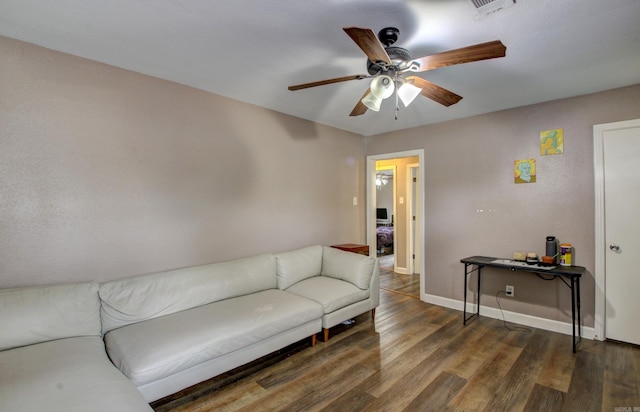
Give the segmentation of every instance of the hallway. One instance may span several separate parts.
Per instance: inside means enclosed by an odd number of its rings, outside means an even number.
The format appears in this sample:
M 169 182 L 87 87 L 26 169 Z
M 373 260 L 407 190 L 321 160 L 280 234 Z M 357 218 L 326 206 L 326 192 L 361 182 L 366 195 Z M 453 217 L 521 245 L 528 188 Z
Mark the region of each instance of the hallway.
M 401 294 L 415 298 L 420 300 L 420 275 L 416 274 L 412 275 L 395 273 L 393 270 L 394 262 L 394 254 L 379 256 L 380 276 L 380 288 L 392 292 Z

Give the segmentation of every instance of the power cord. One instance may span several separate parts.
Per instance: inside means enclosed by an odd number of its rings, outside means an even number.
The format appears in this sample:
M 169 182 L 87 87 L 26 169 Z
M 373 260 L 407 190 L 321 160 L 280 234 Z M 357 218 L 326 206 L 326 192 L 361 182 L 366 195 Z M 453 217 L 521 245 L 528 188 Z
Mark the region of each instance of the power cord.
M 518 331 L 530 333 L 533 331 L 532 330 L 526 327 L 520 326 L 518 325 L 510 326 L 506 321 L 503 310 L 500 303 L 500 295 L 503 294 L 506 296 L 506 292 L 504 291 L 498 291 L 496 294 L 496 301 L 501 313 L 502 318 L 504 327 L 509 330 L 516 331 Z

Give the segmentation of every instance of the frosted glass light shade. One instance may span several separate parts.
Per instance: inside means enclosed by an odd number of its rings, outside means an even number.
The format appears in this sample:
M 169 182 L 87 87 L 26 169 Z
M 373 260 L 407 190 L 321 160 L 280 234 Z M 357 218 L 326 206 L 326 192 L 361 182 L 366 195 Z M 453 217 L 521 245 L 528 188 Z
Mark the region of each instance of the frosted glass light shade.
M 421 88 L 417 87 L 412 84 L 408 83 L 404 83 L 398 90 L 398 96 L 406 107 L 419 95 L 422 90 Z
M 371 94 L 380 99 L 385 99 L 389 97 L 393 93 L 395 88 L 393 80 L 390 76 L 385 75 L 381 75 L 373 79 L 370 86 Z
M 374 95 L 373 93 L 368 93 L 361 101 L 367 108 L 376 112 L 380 110 L 382 99 L 375 96 Z

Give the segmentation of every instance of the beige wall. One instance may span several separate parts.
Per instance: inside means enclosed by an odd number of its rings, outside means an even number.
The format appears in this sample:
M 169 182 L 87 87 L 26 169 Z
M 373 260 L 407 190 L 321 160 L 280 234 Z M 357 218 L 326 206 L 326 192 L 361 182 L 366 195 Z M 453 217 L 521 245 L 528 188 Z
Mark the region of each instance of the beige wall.
M 425 154 L 425 237 L 426 293 L 460 301 L 463 297 L 463 265 L 459 262 L 461 258 L 476 255 L 511 257 L 514 251 L 533 251 L 544 255 L 546 235 L 552 235 L 575 246 L 575 264 L 587 267 L 587 272 L 582 283 L 582 304 L 585 326 L 593 326 L 594 300 L 594 208 L 593 125 L 603 123 L 640 118 L 640 85 L 590 95 L 540 104 L 368 138 L 367 156 L 424 148 Z M 546 282 L 534 276 L 489 269 L 484 278 L 483 304 L 496 307 L 495 293 L 507 284 L 515 285 L 515 299 L 502 299 L 503 309 L 565 322 L 571 319 L 570 296 L 566 286 L 559 282 Z M 563 127 L 565 136 L 564 155 L 539 156 L 539 132 Z M 532 184 L 513 184 L 513 161 L 524 158 L 537 158 L 537 182 Z
M 277 252 L 316 243 L 364 242 L 364 157 L 362 137 L 176 84 L 0 37 L 0 287 L 7 287 L 82 280 L 104 281 L 136 274 L 232 259 L 264 252 Z M 359 196 L 359 206 L 353 206 L 353 196 Z
M 582 290 L 585 325 L 593 325 L 594 295 L 594 195 L 592 125 L 640 117 L 640 85 L 569 99 L 535 105 L 373 137 L 363 146 L 359 136 L 172 83 L 0 37 L 0 287 L 83 280 L 103 281 L 143 273 L 290 249 L 314 243 L 364 242 L 364 156 L 424 148 L 426 293 L 461 301 L 464 287 L 460 258 L 472 255 L 510 256 L 515 250 L 543 253 L 545 236 L 553 235 L 576 246 L 575 263 L 587 267 Z M 516 286 L 516 298 L 503 300 L 504 309 L 566 322 L 570 317 L 570 304 L 565 285 L 495 270 L 486 272 L 484 304 L 495 306 L 494 294 L 508 283 Z M 538 132 L 555 128 L 565 129 L 565 155 L 539 156 Z M 513 160 L 535 156 L 538 163 L 537 184 L 513 184 Z M 352 206 L 352 196 L 359 196 L 359 206 Z

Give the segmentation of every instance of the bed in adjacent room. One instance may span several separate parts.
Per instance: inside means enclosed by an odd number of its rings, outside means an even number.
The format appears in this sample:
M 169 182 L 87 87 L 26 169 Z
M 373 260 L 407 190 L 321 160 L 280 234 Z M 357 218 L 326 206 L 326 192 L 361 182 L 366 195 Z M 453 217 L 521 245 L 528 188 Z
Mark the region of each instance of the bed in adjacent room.
M 394 238 L 394 230 L 393 226 L 379 226 L 376 228 L 377 240 L 377 250 L 381 250 L 389 247 L 393 248 Z

